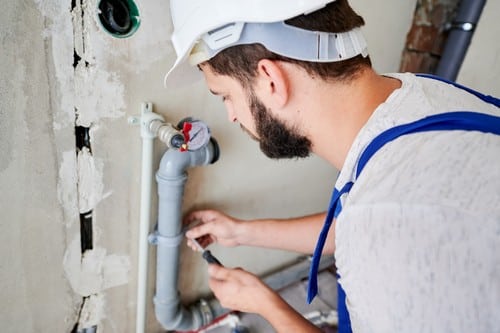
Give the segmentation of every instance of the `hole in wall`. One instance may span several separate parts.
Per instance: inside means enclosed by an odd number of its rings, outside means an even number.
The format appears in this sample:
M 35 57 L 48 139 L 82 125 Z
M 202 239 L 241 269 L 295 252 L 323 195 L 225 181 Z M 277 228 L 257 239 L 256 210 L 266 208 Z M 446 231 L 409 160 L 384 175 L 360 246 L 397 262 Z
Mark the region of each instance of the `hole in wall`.
M 77 54 L 76 50 L 74 50 L 73 61 L 73 66 L 76 70 L 76 68 L 78 64 L 81 59 L 81 57 Z
M 137 30 L 140 24 L 140 19 L 137 5 L 131 0 L 101 0 L 98 5 L 98 19 L 104 31 L 117 38 L 124 38 L 132 36 Z
M 76 143 L 76 147 L 78 150 L 82 150 L 84 148 L 88 148 L 90 152 L 92 152 L 91 147 L 90 131 L 90 127 L 76 126 L 75 129 Z

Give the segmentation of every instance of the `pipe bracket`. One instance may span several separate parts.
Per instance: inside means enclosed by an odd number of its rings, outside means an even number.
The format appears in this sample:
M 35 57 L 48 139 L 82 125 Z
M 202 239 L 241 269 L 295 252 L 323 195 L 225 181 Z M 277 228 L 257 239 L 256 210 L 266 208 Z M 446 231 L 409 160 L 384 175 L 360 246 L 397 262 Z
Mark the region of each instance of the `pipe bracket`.
M 447 24 L 445 28 L 446 31 L 455 30 L 459 30 L 467 32 L 471 32 L 475 30 L 476 24 L 475 24 L 471 22 L 454 22 Z
M 160 235 L 157 230 L 156 232 L 152 233 L 148 236 L 148 240 L 150 244 L 158 246 L 171 247 L 176 247 L 180 245 L 184 237 L 182 233 L 172 237 L 164 236 Z

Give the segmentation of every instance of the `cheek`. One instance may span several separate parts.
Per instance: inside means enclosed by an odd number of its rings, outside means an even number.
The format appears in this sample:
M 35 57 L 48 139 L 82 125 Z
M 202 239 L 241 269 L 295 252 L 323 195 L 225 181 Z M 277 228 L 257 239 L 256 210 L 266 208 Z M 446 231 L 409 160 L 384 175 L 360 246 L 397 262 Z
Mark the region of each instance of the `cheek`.
M 231 121 L 237 121 L 249 129 L 254 129 L 254 119 L 252 115 L 251 111 L 247 103 L 234 103 L 230 101 L 226 101 L 225 104 L 228 115 Z
M 240 118 L 238 118 L 239 122 L 248 130 L 254 135 L 256 135 L 256 127 L 255 120 L 250 110 L 247 105 L 244 105 L 245 109 L 241 111 Z

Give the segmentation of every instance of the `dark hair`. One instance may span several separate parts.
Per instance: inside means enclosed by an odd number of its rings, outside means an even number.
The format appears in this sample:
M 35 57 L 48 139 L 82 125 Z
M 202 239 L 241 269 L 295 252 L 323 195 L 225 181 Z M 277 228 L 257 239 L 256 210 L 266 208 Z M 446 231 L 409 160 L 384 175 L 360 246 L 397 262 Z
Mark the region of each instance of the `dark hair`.
M 250 86 L 257 74 L 257 64 L 262 59 L 278 60 L 295 64 L 305 69 L 309 75 L 318 77 L 326 81 L 333 80 L 348 81 L 364 68 L 371 67 L 371 58 L 360 55 L 343 61 L 323 63 L 297 60 L 276 54 L 268 50 L 262 44 L 251 44 L 249 45 L 238 45 L 225 49 L 209 60 L 207 62 L 216 74 L 230 76 L 239 80 L 243 86 Z M 364 25 L 364 19 L 353 10 L 346 0 L 337 0 L 321 9 L 307 15 L 301 15 L 285 21 L 286 24 L 309 30 L 336 33 L 345 32 Z

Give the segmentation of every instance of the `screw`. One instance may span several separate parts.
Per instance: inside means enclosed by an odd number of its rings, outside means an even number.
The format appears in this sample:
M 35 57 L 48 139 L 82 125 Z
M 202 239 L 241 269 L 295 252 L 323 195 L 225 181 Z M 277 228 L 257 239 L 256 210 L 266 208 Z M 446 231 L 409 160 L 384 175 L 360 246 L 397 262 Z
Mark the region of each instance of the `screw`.
M 128 121 L 129 125 L 138 125 L 140 124 L 140 120 L 139 117 L 135 116 L 132 116 L 128 118 Z

